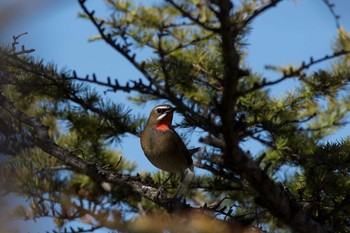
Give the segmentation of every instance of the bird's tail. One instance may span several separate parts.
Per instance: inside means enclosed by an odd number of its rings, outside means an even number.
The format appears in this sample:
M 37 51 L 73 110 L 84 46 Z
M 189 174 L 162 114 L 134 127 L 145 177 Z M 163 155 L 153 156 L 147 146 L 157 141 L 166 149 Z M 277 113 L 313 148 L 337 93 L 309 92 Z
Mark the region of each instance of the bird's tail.
M 195 153 L 199 152 L 201 154 L 205 152 L 206 151 L 206 147 L 195 147 L 197 148 L 189 149 L 188 150 L 189 152 L 192 157 Z
M 190 184 L 194 177 L 194 173 L 193 168 L 188 168 L 183 172 L 182 176 L 181 174 L 182 179 L 181 183 L 179 185 L 175 194 L 175 198 L 180 199 L 182 199 L 186 194 L 188 190 L 188 188 Z

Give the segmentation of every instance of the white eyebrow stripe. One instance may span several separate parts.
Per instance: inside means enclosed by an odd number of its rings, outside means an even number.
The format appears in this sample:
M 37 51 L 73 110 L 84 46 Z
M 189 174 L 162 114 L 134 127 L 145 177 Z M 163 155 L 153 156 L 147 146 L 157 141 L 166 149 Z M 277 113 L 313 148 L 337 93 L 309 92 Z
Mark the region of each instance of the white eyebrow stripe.
M 171 109 L 171 107 L 167 106 L 159 106 L 155 109 Z

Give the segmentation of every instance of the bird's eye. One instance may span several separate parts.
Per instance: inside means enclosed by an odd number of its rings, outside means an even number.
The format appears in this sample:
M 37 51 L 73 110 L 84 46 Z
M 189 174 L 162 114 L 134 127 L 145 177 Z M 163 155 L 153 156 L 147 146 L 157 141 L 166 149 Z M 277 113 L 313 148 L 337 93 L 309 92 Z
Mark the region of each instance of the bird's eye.
M 157 113 L 161 113 L 162 111 L 163 110 L 159 108 L 155 111 L 157 111 Z

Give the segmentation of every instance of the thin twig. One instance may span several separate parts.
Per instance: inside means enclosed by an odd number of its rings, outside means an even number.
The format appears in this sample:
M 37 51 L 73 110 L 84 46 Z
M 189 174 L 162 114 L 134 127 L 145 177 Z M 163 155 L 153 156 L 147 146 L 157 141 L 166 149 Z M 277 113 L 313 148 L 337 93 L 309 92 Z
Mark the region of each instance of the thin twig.
M 340 20 L 340 15 L 336 14 L 335 9 L 334 11 L 335 4 L 330 2 L 330 0 L 323 0 L 323 1 L 326 5 L 330 11 L 333 16 L 335 20 L 336 26 L 339 30 L 340 26 L 340 25 L 339 18 Z
M 279 3 L 283 1 L 284 0 L 271 0 L 271 1 L 260 8 L 255 10 L 252 14 L 247 17 L 242 23 L 241 29 L 243 29 L 256 18 L 269 9 L 276 6 Z
M 265 87 L 277 84 L 289 78 L 295 77 L 301 75 L 303 70 L 309 69 L 310 67 L 322 62 L 345 55 L 350 53 L 350 51 L 346 50 L 341 50 L 337 52 L 335 52 L 331 55 L 326 55 L 323 57 L 315 60 L 311 57 L 309 62 L 308 63 L 304 62 L 302 62 L 298 69 L 292 69 L 287 72 L 284 72 L 284 75 L 277 79 L 273 81 L 266 81 L 266 79 L 264 79 L 259 83 L 255 83 L 252 88 L 249 89 L 238 93 L 239 96 L 243 96 L 247 94 L 255 91 Z
M 135 59 L 135 54 L 131 55 L 130 54 L 130 49 L 131 44 L 127 43 L 123 45 L 118 44 L 116 40 L 117 39 L 113 39 L 111 34 L 105 33 L 105 29 L 103 26 L 104 22 L 99 22 L 94 18 L 95 11 L 89 11 L 85 5 L 86 0 L 78 0 L 79 3 L 84 12 L 95 26 L 97 29 L 103 40 L 122 55 L 139 71 L 142 73 L 151 84 L 156 86 L 159 90 L 163 90 L 159 83 L 157 83 L 149 72 L 145 69 L 143 64 L 138 63 Z
M 166 2 L 167 2 L 180 12 L 182 15 L 190 20 L 204 29 L 210 31 L 214 32 L 218 32 L 218 29 L 216 28 L 214 28 L 208 25 L 204 22 L 201 22 L 199 19 L 199 17 L 194 17 L 191 13 L 186 11 L 183 7 L 183 6 L 177 4 L 175 1 L 171 0 L 166 0 Z

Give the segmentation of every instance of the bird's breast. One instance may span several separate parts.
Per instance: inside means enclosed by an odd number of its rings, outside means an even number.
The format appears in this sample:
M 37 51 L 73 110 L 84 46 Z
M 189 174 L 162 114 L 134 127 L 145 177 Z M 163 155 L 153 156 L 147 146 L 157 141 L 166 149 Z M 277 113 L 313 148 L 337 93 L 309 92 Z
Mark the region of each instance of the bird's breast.
M 153 130 L 144 131 L 141 137 L 141 145 L 144 152 L 149 161 L 155 166 L 163 170 L 168 172 L 179 173 L 189 167 L 188 160 L 186 156 L 181 148 L 183 143 L 173 132 L 169 130 L 163 131 L 156 130 L 152 129 Z

